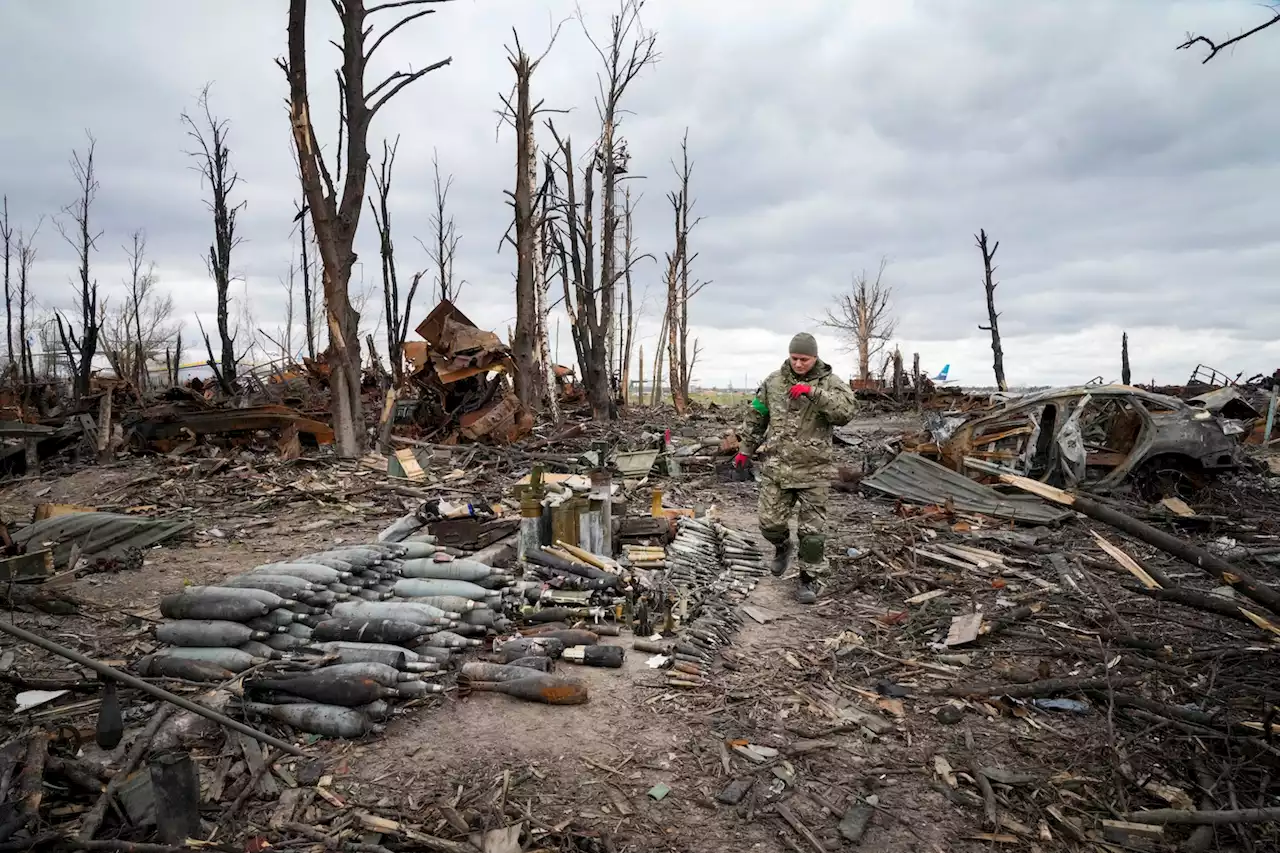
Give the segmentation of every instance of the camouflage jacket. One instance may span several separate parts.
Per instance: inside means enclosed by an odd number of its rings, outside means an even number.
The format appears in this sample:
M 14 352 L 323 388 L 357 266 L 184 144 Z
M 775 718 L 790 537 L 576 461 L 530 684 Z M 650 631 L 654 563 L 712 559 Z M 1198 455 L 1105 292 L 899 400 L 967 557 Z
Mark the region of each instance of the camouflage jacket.
M 739 431 L 742 452 L 751 457 L 761 466 L 761 473 L 785 488 L 803 488 L 829 484 L 832 474 L 832 429 L 850 422 L 855 412 L 855 398 L 847 384 L 834 375 L 829 365 L 819 360 L 804 378 L 798 377 L 788 362 L 765 379 L 757 391 L 744 424 Z M 789 389 L 796 383 L 809 384 L 814 390 L 809 396 L 791 400 Z

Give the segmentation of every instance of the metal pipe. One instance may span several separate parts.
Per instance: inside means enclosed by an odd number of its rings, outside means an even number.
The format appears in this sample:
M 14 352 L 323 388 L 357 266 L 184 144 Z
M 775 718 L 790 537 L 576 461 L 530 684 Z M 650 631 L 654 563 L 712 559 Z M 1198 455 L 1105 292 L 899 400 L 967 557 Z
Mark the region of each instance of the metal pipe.
M 176 695 L 127 673 L 121 671 L 4 621 L 0 621 L 0 631 L 89 668 L 102 676 L 113 679 L 232 729 L 258 741 L 299 757 L 308 757 L 307 753 L 293 745 L 257 730 L 234 719 Z

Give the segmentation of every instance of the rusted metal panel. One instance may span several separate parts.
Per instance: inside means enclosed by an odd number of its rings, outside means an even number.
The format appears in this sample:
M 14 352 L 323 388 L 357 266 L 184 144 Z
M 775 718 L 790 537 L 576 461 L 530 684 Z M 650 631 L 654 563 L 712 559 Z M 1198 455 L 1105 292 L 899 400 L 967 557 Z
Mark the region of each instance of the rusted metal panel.
M 1037 499 L 1020 496 L 1007 496 L 917 454 L 901 452 L 889 463 L 861 481 L 864 485 L 886 494 L 921 505 L 949 505 L 958 510 L 978 513 L 1033 524 L 1057 523 L 1071 516 L 1072 512 L 1051 506 Z

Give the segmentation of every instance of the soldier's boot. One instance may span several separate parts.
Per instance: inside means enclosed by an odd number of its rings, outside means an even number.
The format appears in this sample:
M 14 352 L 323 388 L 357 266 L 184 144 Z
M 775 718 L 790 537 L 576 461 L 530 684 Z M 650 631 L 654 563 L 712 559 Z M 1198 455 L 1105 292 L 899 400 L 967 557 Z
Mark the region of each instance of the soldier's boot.
M 824 564 L 825 537 L 818 535 L 805 535 L 800 538 L 799 555 L 802 566 L 799 576 L 799 582 L 796 594 L 797 602 L 808 605 L 816 602 L 821 586 L 820 577 Z
M 806 605 L 814 604 L 816 602 L 820 588 L 818 580 L 814 577 L 810 575 L 802 569 L 799 575 L 799 583 L 796 594 L 796 598 L 799 603 Z
M 789 567 L 793 551 L 793 546 L 790 538 L 780 543 L 775 543 L 775 554 L 770 565 L 770 570 L 773 576 L 777 577 L 781 577 Z

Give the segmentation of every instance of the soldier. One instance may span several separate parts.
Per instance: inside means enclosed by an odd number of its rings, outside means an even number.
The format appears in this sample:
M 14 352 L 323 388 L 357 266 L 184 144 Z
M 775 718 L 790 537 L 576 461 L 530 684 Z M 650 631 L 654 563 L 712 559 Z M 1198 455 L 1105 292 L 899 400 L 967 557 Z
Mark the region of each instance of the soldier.
M 805 605 L 815 602 L 826 566 L 824 555 L 828 496 L 832 474 L 832 429 L 852 420 L 856 401 L 848 385 L 834 375 L 829 365 L 818 359 L 817 341 L 809 333 L 799 333 L 790 342 L 788 362 L 765 379 L 757 391 L 740 434 L 741 448 L 734 460 L 735 467 L 743 468 L 754 454 L 762 460 L 758 500 L 759 523 L 763 536 L 776 547 L 771 572 L 780 577 L 787 569 L 792 553 L 789 524 L 792 511 L 797 508 L 800 568 L 797 600 Z

